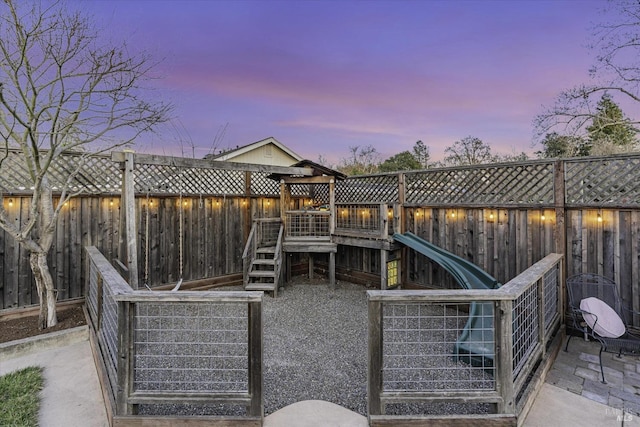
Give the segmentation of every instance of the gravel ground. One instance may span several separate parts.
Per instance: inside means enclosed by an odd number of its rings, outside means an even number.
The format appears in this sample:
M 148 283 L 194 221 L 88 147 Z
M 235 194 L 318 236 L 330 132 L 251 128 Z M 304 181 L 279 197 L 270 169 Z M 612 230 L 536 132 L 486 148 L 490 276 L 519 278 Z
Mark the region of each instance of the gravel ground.
M 295 284 L 290 284 L 275 298 L 265 297 L 263 305 L 263 319 L 265 327 L 264 340 L 264 392 L 265 415 L 295 402 L 312 399 L 324 400 L 338 404 L 361 414 L 366 414 L 367 332 L 367 315 L 366 290 L 363 286 L 340 282 L 334 291 L 327 283 L 313 283 L 298 280 Z
M 280 290 L 276 299 L 265 295 L 263 302 L 263 396 L 265 416 L 293 403 L 305 400 L 322 400 L 334 403 L 366 416 L 367 412 L 367 304 L 366 287 L 340 281 L 333 290 L 327 282 L 296 278 L 295 282 Z M 476 368 L 465 370 L 451 369 L 461 367 L 447 357 L 426 357 L 417 362 L 421 365 L 428 359 L 436 370 L 432 375 L 428 370 L 421 370 L 426 382 L 438 377 L 444 383 L 429 385 L 444 390 L 453 387 L 461 380 L 475 388 L 487 388 L 486 374 Z M 140 405 L 140 413 L 199 415 L 214 413 L 221 415 L 244 415 L 244 408 L 212 405 Z M 437 405 L 389 405 L 386 410 L 388 414 L 437 413 L 442 414 L 487 412 L 490 408 L 485 405 L 458 405 L 445 403 Z M 433 342 L 423 351 L 437 355 L 447 355 L 450 350 Z M 388 359 L 387 367 L 392 368 L 396 363 L 407 364 L 403 357 Z M 445 328 L 455 335 L 448 342 L 453 342 L 459 333 L 454 325 Z M 440 331 L 439 327 L 433 326 L 430 331 Z M 459 329 L 465 324 L 462 317 Z M 219 290 L 236 290 L 228 287 Z

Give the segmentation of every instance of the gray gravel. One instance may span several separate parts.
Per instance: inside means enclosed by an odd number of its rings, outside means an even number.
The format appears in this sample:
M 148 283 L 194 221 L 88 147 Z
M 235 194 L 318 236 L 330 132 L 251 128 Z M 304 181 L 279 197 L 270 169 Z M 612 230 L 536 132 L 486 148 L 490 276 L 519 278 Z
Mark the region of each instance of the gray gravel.
M 263 302 L 264 340 L 264 393 L 265 415 L 295 402 L 312 399 L 325 400 L 345 407 L 361 414 L 366 414 L 367 336 L 367 318 L 366 287 L 339 282 L 334 290 L 326 283 L 309 284 L 309 281 L 297 280 L 295 284 L 290 284 L 274 299 L 266 296 Z

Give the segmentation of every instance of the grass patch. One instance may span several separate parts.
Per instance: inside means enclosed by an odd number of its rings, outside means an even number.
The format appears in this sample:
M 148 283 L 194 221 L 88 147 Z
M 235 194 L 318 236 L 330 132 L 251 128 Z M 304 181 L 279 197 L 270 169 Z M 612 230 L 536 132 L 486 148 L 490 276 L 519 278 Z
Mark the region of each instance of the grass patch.
M 38 414 L 40 401 L 39 391 L 43 388 L 43 368 L 39 367 L 29 367 L 24 369 L 6 374 L 0 377 L 0 426 L 38 426 Z

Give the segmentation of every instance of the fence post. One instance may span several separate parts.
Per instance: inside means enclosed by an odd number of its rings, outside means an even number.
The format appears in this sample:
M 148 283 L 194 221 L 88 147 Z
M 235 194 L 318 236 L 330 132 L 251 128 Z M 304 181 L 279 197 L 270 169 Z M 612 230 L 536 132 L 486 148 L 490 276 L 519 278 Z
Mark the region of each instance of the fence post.
M 262 301 L 257 302 L 252 302 L 248 304 L 248 313 L 249 317 L 248 322 L 249 351 L 248 360 L 249 371 L 248 386 L 251 397 L 251 403 L 248 409 L 249 415 L 263 417 L 262 374 L 263 341 L 262 338 Z
M 496 370 L 496 382 L 497 390 L 502 398 L 502 402 L 498 404 L 498 414 L 515 414 L 515 395 L 513 379 L 513 300 L 501 300 L 494 306 L 495 344 L 495 355 L 494 366 Z
M 133 374 L 132 364 L 133 358 L 133 347 L 132 330 L 133 326 L 132 317 L 133 312 L 130 301 L 118 301 L 117 326 L 117 374 L 116 415 L 133 415 L 133 407 L 129 402 L 129 397 L 132 390 Z
M 368 371 L 368 391 L 367 395 L 368 401 L 368 415 L 383 415 L 383 410 L 380 399 L 380 395 L 382 391 L 382 305 L 381 301 L 371 301 L 369 298 L 368 305 L 368 318 L 369 324 L 368 329 L 368 358 L 369 362 Z
M 564 285 L 565 281 L 564 272 L 566 272 L 567 258 L 566 236 L 567 232 L 565 225 L 566 208 L 565 205 L 565 161 L 561 160 L 554 161 L 554 204 L 556 221 L 554 233 L 555 252 L 563 255 L 562 265 L 563 265 L 561 276 L 559 277 L 561 288 L 561 295 L 564 295 Z M 560 323 L 564 324 L 564 320 Z
M 125 158 L 123 176 L 123 191 L 122 193 L 121 214 L 124 209 L 125 221 L 125 230 L 127 261 L 127 266 L 129 270 L 129 284 L 134 289 L 138 289 L 138 265 L 136 241 L 137 241 L 136 226 L 135 184 L 134 168 L 135 170 L 134 156 L 134 152 L 124 152 Z

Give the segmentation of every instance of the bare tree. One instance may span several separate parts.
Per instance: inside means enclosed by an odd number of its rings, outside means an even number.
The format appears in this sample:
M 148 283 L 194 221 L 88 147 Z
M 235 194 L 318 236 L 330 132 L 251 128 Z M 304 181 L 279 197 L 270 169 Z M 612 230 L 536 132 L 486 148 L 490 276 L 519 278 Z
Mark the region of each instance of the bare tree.
M 586 140 L 591 136 L 589 126 L 593 127 L 599 114 L 598 103 L 605 96 L 614 97 L 618 102 L 627 103 L 640 102 L 640 43 L 640 2 L 627 0 L 612 1 L 609 8 L 605 10 L 605 21 L 594 27 L 591 48 L 595 54 L 595 65 L 590 69 L 591 83 L 581 84 L 560 93 L 553 105 L 534 118 L 534 125 L 538 138 L 542 139 L 554 131 L 561 135 L 576 137 Z M 617 120 L 610 120 L 605 123 L 600 123 L 600 132 L 604 131 L 604 127 L 610 128 L 622 126 L 632 128 L 640 123 L 640 118 L 632 118 L 620 115 Z
M 350 155 L 348 158 L 342 160 L 341 164 L 337 169 L 348 175 L 361 175 L 375 173 L 378 169 L 380 161 L 380 155 L 372 145 L 368 145 L 363 147 L 357 145 L 349 147 Z
M 495 156 L 492 155 L 490 146 L 477 137 L 468 136 L 456 142 L 451 146 L 446 148 L 445 151 L 446 156 L 443 161 L 444 165 L 449 166 L 472 165 L 476 164 L 489 163 L 495 161 Z
M 43 8 L 39 1 L 27 6 L 23 1 L 4 0 L 0 5 L 0 133 L 3 143 L 1 159 L 7 159 L 10 147 L 18 150 L 24 167 L 28 170 L 30 181 L 25 186 L 33 189 L 28 220 L 21 225 L 11 221 L 0 198 L 0 226 L 28 251 L 40 302 L 39 327 L 44 328 L 56 325 L 56 292 L 47 261 L 47 255 L 52 245 L 57 219 L 64 204 L 73 194 L 70 185 L 90 154 L 123 146 L 130 143 L 141 133 L 152 129 L 156 124 L 165 121 L 170 111 L 170 105 L 145 100 L 143 83 L 148 80 L 153 63 L 149 57 L 130 55 L 125 44 L 119 46 L 101 45 L 93 24 L 80 13 L 68 11 L 59 3 Z M 69 170 L 54 200 L 51 171 L 68 149 L 81 153 L 75 169 Z M 10 173 L 6 170 L 0 162 L 0 174 Z

